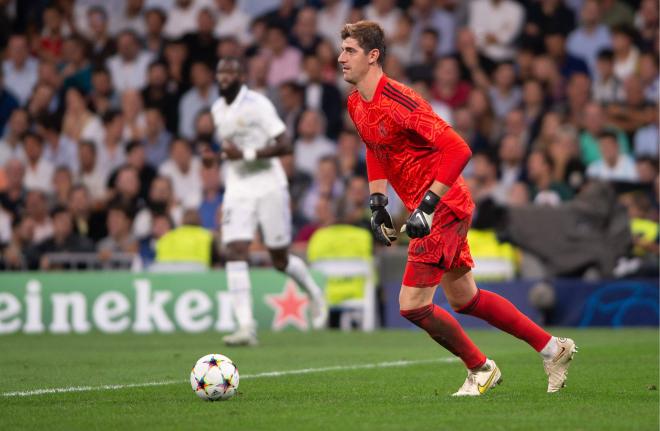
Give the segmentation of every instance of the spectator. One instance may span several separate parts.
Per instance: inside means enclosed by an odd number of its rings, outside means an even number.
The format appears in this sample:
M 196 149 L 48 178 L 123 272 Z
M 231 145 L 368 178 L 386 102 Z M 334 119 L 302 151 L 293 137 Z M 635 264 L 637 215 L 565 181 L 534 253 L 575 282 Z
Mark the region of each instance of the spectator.
M 499 164 L 498 168 L 499 174 L 499 187 L 497 197 L 498 202 L 503 204 L 507 203 L 512 189 L 516 183 L 525 179 L 525 146 L 520 136 L 512 135 L 505 135 L 502 139 L 499 146 L 498 153 Z
M 180 38 L 187 33 L 194 32 L 197 24 L 197 18 L 199 10 L 202 6 L 202 2 L 199 0 L 175 0 L 174 7 L 168 10 L 168 14 L 165 26 L 163 32 L 167 39 L 176 39 Z
M 131 166 L 126 165 L 119 170 L 114 181 L 111 185 L 111 197 L 108 204 L 110 207 L 117 206 L 122 207 L 129 215 L 132 219 L 145 204 L 140 198 L 139 194 L 141 189 L 140 179 L 137 170 Z
M 210 68 L 214 68 L 217 62 L 216 49 L 219 40 L 214 36 L 214 29 L 216 22 L 216 13 L 207 6 L 199 10 L 197 17 L 197 25 L 195 31 L 188 33 L 183 37 L 183 41 L 186 45 L 189 53 L 191 62 L 205 62 Z
M 532 142 L 536 139 L 541 127 L 542 120 L 546 110 L 546 105 L 545 96 L 541 84 L 535 80 L 528 80 L 523 84 L 522 107 L 525 122 L 529 135 L 527 139 L 527 143 Z
M 16 98 L 20 106 L 25 106 L 37 81 L 38 75 L 38 60 L 31 56 L 26 36 L 19 34 L 15 34 L 10 37 L 7 48 L 6 58 L 3 63 L 3 83 L 6 87 L 11 89 L 12 93 Z
M 52 163 L 47 160 L 44 156 L 44 145 L 43 138 L 38 134 L 31 132 L 26 132 L 23 137 L 23 144 L 26 157 L 26 172 L 24 178 L 24 186 L 30 190 L 35 189 L 50 192 L 52 189 L 52 179 L 54 171 L 54 167 Z
M 168 177 L 158 176 L 151 182 L 148 198 L 146 200 L 146 206 L 139 211 L 135 218 L 133 226 L 133 234 L 136 238 L 141 239 L 150 235 L 155 217 L 162 214 L 167 215 L 169 219 L 173 222 L 174 226 L 180 225 L 182 220 L 184 210 L 176 201 L 173 193 L 172 182 Z
M 117 51 L 117 45 L 110 35 L 108 27 L 108 16 L 106 10 L 100 6 L 93 6 L 88 9 L 87 14 L 87 21 L 89 30 L 87 37 L 91 45 L 91 59 L 94 67 L 103 67 L 108 59 Z
M 149 235 L 139 241 L 139 253 L 143 267 L 147 267 L 155 261 L 156 253 L 156 244 L 159 239 L 174 228 L 174 225 L 170 217 L 165 214 L 156 214 L 153 219 L 151 231 Z
M 444 57 L 438 60 L 434 68 L 434 83 L 432 92 L 434 99 L 442 102 L 453 108 L 460 107 L 466 103 L 470 94 L 471 88 L 468 82 L 461 79 L 458 60 L 454 57 Z
M 84 185 L 79 184 L 73 186 L 70 192 L 67 208 L 72 217 L 74 230 L 78 235 L 88 238 L 96 244 L 99 240 L 107 235 L 106 226 L 106 211 L 102 208 L 95 208 L 96 204 L 93 203 L 92 198 L 88 190 Z
M 7 89 L 5 82 L 3 78 L 2 71 L 0 71 L 0 134 L 4 133 L 6 124 L 14 111 L 19 107 L 19 102 L 12 92 Z
M 62 90 L 65 91 L 70 87 L 75 87 L 81 90 L 83 94 L 87 95 L 92 90 L 92 68 L 87 51 L 86 41 L 78 36 L 71 36 L 64 40 L 63 45 L 62 54 L 64 62 L 61 67 L 60 76 L 63 79 Z
M 575 17 L 573 12 L 565 5 L 563 0 L 544 0 L 539 2 L 532 2 L 528 8 L 524 33 L 524 38 L 531 38 L 535 40 L 542 40 L 543 36 L 553 32 L 558 32 L 566 35 L 575 28 Z
M 1 140 L 0 141 L 0 166 L 3 166 L 8 160 L 13 159 L 25 160 L 25 156 L 23 148 L 21 144 L 21 139 L 23 135 L 28 129 L 30 124 L 28 114 L 26 110 L 21 108 L 17 108 L 12 111 L 8 122 L 8 126 L 5 130 Z
M 482 53 L 490 59 L 497 62 L 504 60 L 511 60 L 514 56 L 513 42 L 521 30 L 524 19 L 524 10 L 517 2 L 510 0 L 473 0 L 469 7 L 469 26 L 476 37 L 478 46 Z
M 367 178 L 363 176 L 353 176 L 348 179 L 345 193 L 340 201 L 338 206 L 339 210 L 338 218 L 341 223 L 349 224 L 369 229 L 371 225 L 370 221 L 371 215 L 368 204 L 369 200 L 369 190 Z
M 496 123 L 494 113 L 490 104 L 489 98 L 486 91 L 475 87 L 469 94 L 467 101 L 467 107 L 471 115 L 474 119 L 478 133 L 486 139 L 489 143 L 494 141 L 499 133 Z
M 393 36 L 396 30 L 398 20 L 402 12 L 396 7 L 396 0 L 372 0 L 369 4 L 364 7 L 364 11 L 365 19 L 377 22 L 382 28 L 387 39 Z
M 132 254 L 137 253 L 137 242 L 131 231 L 131 215 L 129 211 L 121 206 L 111 206 L 108 211 L 107 216 L 107 228 L 108 236 L 100 240 L 96 247 L 99 253 L 99 257 L 102 261 L 110 259 L 113 254 L 118 253 L 127 253 Z
M 522 102 L 522 92 L 519 86 L 516 85 L 515 78 L 515 69 L 513 63 L 509 62 L 503 62 L 498 65 L 494 73 L 494 85 L 490 86 L 489 93 L 491 102 L 495 114 L 499 119 L 504 118 L 509 111 L 517 107 Z
M 293 28 L 299 10 L 295 0 L 282 0 L 279 5 L 279 7 L 264 14 L 263 17 L 268 24 L 268 26 L 277 26 L 284 29 L 288 29 Z M 344 23 L 340 24 L 343 26 Z
M 505 202 L 506 198 L 504 191 L 499 189 L 500 185 L 498 181 L 498 170 L 497 163 L 494 156 L 487 152 L 475 153 L 470 161 L 472 175 L 466 178 L 466 182 L 470 190 L 471 195 L 476 205 L 489 199 L 499 202 Z
M 216 231 L 219 227 L 219 221 L 221 205 L 223 200 L 223 190 L 221 184 L 219 172 L 219 166 L 214 162 L 202 167 L 201 173 L 202 191 L 202 201 L 198 210 L 201 226 L 212 231 Z
M 660 76 L 658 72 L 658 55 L 650 52 L 645 52 L 641 54 L 639 66 L 639 78 L 641 79 L 644 90 L 644 97 L 647 102 L 657 105 L 659 100 L 660 84 Z
M 72 216 L 64 206 L 56 206 L 51 213 L 51 217 L 53 222 L 53 235 L 38 246 L 39 260 L 39 270 L 47 270 L 59 267 L 51 263 L 48 253 L 82 253 L 94 251 L 94 246 L 89 239 L 79 235 L 73 230 Z
M 200 111 L 210 108 L 212 104 L 219 96 L 218 90 L 213 78 L 212 72 L 208 65 L 202 62 L 195 62 L 191 68 L 191 79 L 193 87 L 183 95 L 179 104 L 179 134 L 186 139 L 194 139 L 194 121 Z
M 602 11 L 604 24 L 611 28 L 620 25 L 632 25 L 634 18 L 634 13 L 630 6 L 623 1 L 619 0 L 600 0 L 600 6 Z
M 119 111 L 112 110 L 105 113 L 102 119 L 105 130 L 105 135 L 101 145 L 98 146 L 97 159 L 97 163 L 107 171 L 105 172 L 110 172 L 118 168 L 124 163 L 125 159 L 124 147 L 125 143 L 122 137 L 124 128 L 123 114 Z
M 634 44 L 635 34 L 634 29 L 624 25 L 612 28 L 612 48 L 614 56 L 614 73 L 617 78 L 623 81 L 637 72 L 640 54 L 638 49 Z
M 97 162 L 97 147 L 92 141 L 82 141 L 79 145 L 78 153 L 79 159 L 78 163 L 79 169 L 77 176 L 77 181 L 86 187 L 87 192 L 94 202 L 101 202 L 106 196 L 107 173 L 104 167 Z
M 57 7 L 51 5 L 44 8 L 42 15 L 43 28 L 39 37 L 33 44 L 33 51 L 37 52 L 40 59 L 50 61 L 58 61 L 61 59 L 63 44 L 63 39 L 66 32 L 70 32 L 70 28 L 65 28 L 62 14 Z
M 236 37 L 241 44 L 245 46 L 250 42 L 250 37 L 247 31 L 250 23 L 250 17 L 238 7 L 236 0 L 215 0 L 218 12 L 218 21 L 215 30 L 215 36 L 222 38 L 230 36 Z
M 335 154 L 336 150 L 334 143 L 323 135 L 322 115 L 318 111 L 306 110 L 301 116 L 300 122 L 298 126 L 298 132 L 299 136 L 294 145 L 295 166 L 297 170 L 312 177 L 317 170 L 318 161 L 325 156 Z
M 27 104 L 26 108 L 29 114 L 33 119 L 53 113 L 60 104 L 55 88 L 44 82 L 39 82 L 34 89 L 32 95 Z
M 307 243 L 316 230 L 336 223 L 337 219 L 332 199 L 322 196 L 314 203 L 313 214 L 308 223 L 300 228 L 293 241 L 296 244 L 295 248 L 304 248 L 306 243 Z
M 145 147 L 138 141 L 129 141 L 126 146 L 126 165 L 134 168 L 138 174 L 140 182 L 140 188 L 139 197 L 143 200 L 147 201 L 151 183 L 157 174 L 155 169 L 146 162 Z M 113 183 L 118 170 L 111 174 L 109 181 Z
M 298 138 L 298 126 L 305 107 L 305 89 L 300 85 L 292 81 L 288 81 L 279 85 L 280 114 L 286 126 L 286 132 L 290 139 L 295 142 Z
M 590 100 L 590 90 L 592 86 L 590 79 L 585 73 L 575 73 L 570 78 L 567 85 L 566 92 L 567 99 L 565 102 L 565 114 L 568 122 L 575 127 L 579 126 L 581 121 L 581 117 L 586 107 Z
M 111 74 L 114 89 L 120 93 L 126 90 L 141 90 L 146 84 L 146 76 L 147 69 L 153 58 L 152 54 L 144 50 L 140 46 L 137 35 L 132 30 L 124 30 L 117 36 L 117 54 L 111 57 L 107 61 L 107 67 Z
M 604 49 L 598 52 L 596 63 L 596 72 L 591 91 L 594 101 L 602 104 L 606 104 L 621 101 L 625 97 L 621 80 L 614 74 L 614 55 L 611 49 Z
M 30 218 L 24 217 L 22 218 L 14 218 L 12 225 L 12 232 L 9 244 L 4 248 L 0 267 L 5 270 L 18 270 L 37 269 L 38 265 L 38 260 L 35 246 L 33 241 L 34 231 L 34 221 Z
M 155 107 L 150 107 L 145 112 L 145 134 L 142 142 L 145 148 L 147 163 L 156 169 L 168 158 L 169 148 L 173 136 L 166 130 L 164 121 L 160 110 Z
M 422 80 L 428 82 L 434 81 L 434 74 L 435 68 L 438 62 L 437 57 L 437 48 L 439 41 L 439 36 L 437 31 L 431 27 L 423 30 L 419 38 L 418 48 L 413 52 L 413 60 L 407 68 L 406 73 L 409 78 L 413 81 Z
M 338 176 L 338 170 L 337 161 L 334 156 L 325 156 L 318 162 L 318 166 L 315 172 L 314 180 L 302 199 L 302 214 L 309 220 L 314 220 L 315 214 L 314 212 L 317 207 L 317 202 L 322 199 L 329 199 L 334 202 L 341 197 L 344 191 L 344 185 Z
M 164 27 L 168 16 L 166 12 L 159 7 L 151 7 L 144 12 L 145 29 L 144 44 L 146 50 L 152 54 L 154 58 L 160 57 L 163 53 L 165 45 L 164 34 Z
M 292 35 L 291 44 L 295 47 L 305 56 L 313 56 L 316 52 L 317 47 L 321 41 L 317 28 L 317 16 L 316 9 L 310 6 L 301 8 L 296 18 L 296 23 L 292 31 Z
M 53 177 L 53 191 L 50 207 L 61 206 L 66 206 L 68 203 L 69 195 L 73 185 L 73 175 L 69 168 L 65 166 L 60 166 L 55 169 Z
M 633 159 L 629 155 L 620 153 L 617 138 L 617 134 L 609 131 L 605 131 L 600 134 L 598 138 L 599 145 L 602 158 L 591 163 L 587 169 L 587 176 L 591 178 L 612 181 L 626 181 L 633 182 L 638 180 L 638 177 Z
M 91 93 L 88 97 L 91 106 L 91 110 L 101 117 L 103 117 L 107 112 L 119 109 L 120 101 L 119 96 L 112 86 L 112 81 L 109 70 L 103 68 L 98 68 L 92 71 L 92 89 Z
M 104 132 L 102 123 L 98 116 L 97 116 L 88 109 L 83 95 L 80 90 L 74 87 L 70 87 L 66 92 L 66 108 L 62 122 L 62 134 L 67 138 L 74 141 L 85 140 L 90 140 L 94 142 L 100 146 L 104 137 Z M 53 121 L 51 123 L 53 126 L 57 124 Z
M 476 124 L 474 116 L 468 107 L 454 109 L 453 122 L 452 127 L 468 144 L 473 152 L 487 149 L 490 145 L 487 138 L 482 135 Z
M 597 0 L 586 0 L 582 6 L 581 15 L 581 25 L 570 33 L 567 40 L 566 50 L 573 56 L 581 58 L 587 62 L 591 76 L 594 77 L 597 73 L 597 61 L 598 53 L 605 49 L 611 47 L 612 42 L 610 32 L 606 25 L 601 23 L 600 10 L 599 4 Z
M 168 89 L 178 94 L 180 94 L 188 88 L 189 82 L 187 63 L 189 53 L 185 44 L 182 40 L 169 40 L 165 46 L 164 56 L 167 66 L 169 79 L 168 84 Z
M 117 33 L 126 30 L 132 31 L 141 38 L 145 36 L 144 7 L 145 0 L 126 0 L 124 7 L 120 14 L 113 19 L 113 26 L 114 30 L 113 33 Z
M 335 50 L 339 50 L 341 43 L 340 33 L 343 26 L 347 21 L 351 6 L 351 2 L 347 0 L 323 0 L 323 6 L 318 13 L 317 22 L 320 35 L 325 39 L 330 42 Z
M 583 164 L 588 165 L 601 158 L 598 140 L 598 136 L 606 130 L 606 117 L 600 104 L 594 102 L 587 104 L 584 110 L 582 125 L 583 129 L 579 137 L 581 157 Z M 630 154 L 630 145 L 627 137 L 622 131 L 616 131 L 619 147 L 619 151 L 625 154 Z
M 406 65 L 412 63 L 413 57 L 417 52 L 414 48 L 416 46 L 413 34 L 414 21 L 408 13 L 402 13 L 397 22 L 396 30 L 390 38 L 386 59 L 391 57 L 395 57 L 402 63 Z
M 292 80 L 296 80 L 300 74 L 301 70 L 302 55 L 299 50 L 289 45 L 287 41 L 287 37 L 285 28 L 273 25 L 268 28 L 267 45 L 268 49 L 266 54 L 269 59 L 270 67 L 267 80 L 269 86 L 275 87 L 286 81 Z
M 658 114 L 658 105 L 645 101 L 643 84 L 638 76 L 632 76 L 624 80 L 623 87 L 625 94 L 624 100 L 620 103 L 614 103 L 607 106 L 606 111 L 608 117 L 609 123 L 632 135 L 637 130 L 649 124 L 657 123 Z
M 36 125 L 36 130 L 45 142 L 43 157 L 51 163 L 54 167 L 58 168 L 63 166 L 68 168 L 70 172 L 77 173 L 79 168 L 78 161 L 78 149 L 76 143 L 66 136 L 60 133 L 61 129 L 60 118 L 54 114 L 43 116 L 38 121 Z
M 173 141 L 171 145 L 169 159 L 162 164 L 159 169 L 159 174 L 170 178 L 173 185 L 175 200 L 185 208 L 198 208 L 202 199 L 201 174 L 201 163 L 198 157 L 193 156 L 192 147 L 189 141 L 182 138 L 178 138 Z
M 121 102 L 121 109 L 124 125 L 122 133 L 122 139 L 125 141 L 141 140 L 144 138 L 146 126 L 143 103 L 140 92 L 136 90 L 127 90 L 122 93 Z
M 147 109 L 151 108 L 157 110 L 164 119 L 167 130 L 171 133 L 176 133 L 178 126 L 178 109 L 180 94 L 169 85 L 168 76 L 167 64 L 161 61 L 150 63 L 147 74 L 147 84 L 141 93 L 144 106 Z
M 533 151 L 529 156 L 527 165 L 528 175 L 530 181 L 529 190 L 529 195 L 531 199 L 535 204 L 540 205 L 557 206 L 563 201 L 569 200 L 573 195 L 570 187 L 563 182 L 555 180 L 553 176 L 554 166 L 554 162 L 547 152 L 539 151 Z
M 555 29 L 547 32 L 544 37 L 544 41 L 546 52 L 554 61 L 559 68 L 561 75 L 566 79 L 570 79 L 573 74 L 578 73 L 582 73 L 589 76 L 589 67 L 582 58 L 574 56 L 566 51 L 566 35 L 559 30 Z
M 421 35 L 424 29 L 431 28 L 437 32 L 438 38 L 437 48 L 435 52 L 435 56 L 445 56 L 453 53 L 456 48 L 455 40 L 456 26 L 456 21 L 450 12 L 441 6 L 436 6 L 432 0 L 413 0 L 412 4 L 409 10 L 414 24 L 412 32 L 413 46 L 418 46 Z
M 554 139 L 550 144 L 548 148 L 548 152 L 553 162 L 553 177 L 555 181 L 562 182 L 570 186 L 574 193 L 577 193 L 585 183 L 585 165 L 581 162 L 576 130 L 571 125 L 562 126 L 558 129 Z
M 356 132 L 349 130 L 344 130 L 339 135 L 337 147 L 337 154 L 339 173 L 340 178 L 346 182 L 351 178 L 355 176 L 367 176 L 366 164 L 361 154 L 361 141 Z
M 342 121 L 342 97 L 338 89 L 335 85 L 323 82 L 321 72 L 321 64 L 316 56 L 310 55 L 304 59 L 304 71 L 307 76 L 307 80 L 305 88 L 305 105 L 307 109 L 316 110 L 324 113 L 326 121 L 325 135 L 329 138 L 335 140 L 343 126 Z
M 644 46 L 648 49 L 652 49 L 654 41 L 656 40 L 658 32 L 659 16 L 659 8 L 658 3 L 654 0 L 642 0 L 635 16 L 634 23 L 635 28 L 640 34 Z
M 0 206 L 10 212 L 14 220 L 19 218 L 24 208 L 25 198 L 27 193 L 27 189 L 24 185 L 25 167 L 22 161 L 13 158 L 4 163 L 4 168 L 7 179 L 7 184 L 5 190 L 0 193 Z
M 53 232 L 53 227 L 51 218 L 49 217 L 48 200 L 46 193 L 40 190 L 29 190 L 25 198 L 25 211 L 23 216 L 30 218 L 34 221 L 34 228 L 33 243 L 38 244 L 52 236 Z

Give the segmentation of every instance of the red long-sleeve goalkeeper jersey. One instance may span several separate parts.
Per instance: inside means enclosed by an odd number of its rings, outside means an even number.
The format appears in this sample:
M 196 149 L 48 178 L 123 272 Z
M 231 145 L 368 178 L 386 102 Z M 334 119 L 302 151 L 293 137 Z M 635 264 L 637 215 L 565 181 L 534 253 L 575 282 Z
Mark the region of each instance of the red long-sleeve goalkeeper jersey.
M 451 128 L 448 124 L 433 111 L 429 103 L 411 89 L 383 74 L 371 101 L 365 101 L 355 89 L 348 97 L 348 111 L 366 147 L 366 159 L 369 181 L 387 179 L 410 212 L 416 208 L 435 179 L 450 187 L 450 189 L 441 200 L 460 218 L 468 217 L 474 206 L 469 191 L 460 174 L 472 154 L 469 147 Z

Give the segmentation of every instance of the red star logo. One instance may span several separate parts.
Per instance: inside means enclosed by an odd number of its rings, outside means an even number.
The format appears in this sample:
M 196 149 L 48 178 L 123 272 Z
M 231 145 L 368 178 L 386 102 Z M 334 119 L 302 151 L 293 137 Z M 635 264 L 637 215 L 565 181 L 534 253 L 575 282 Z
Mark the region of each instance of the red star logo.
M 309 302 L 307 296 L 299 296 L 297 287 L 293 281 L 288 280 L 282 293 L 278 295 L 266 295 L 266 303 L 276 311 L 272 325 L 272 329 L 279 330 L 290 324 L 300 329 L 304 330 L 308 329 L 308 324 L 306 314 L 306 309 Z

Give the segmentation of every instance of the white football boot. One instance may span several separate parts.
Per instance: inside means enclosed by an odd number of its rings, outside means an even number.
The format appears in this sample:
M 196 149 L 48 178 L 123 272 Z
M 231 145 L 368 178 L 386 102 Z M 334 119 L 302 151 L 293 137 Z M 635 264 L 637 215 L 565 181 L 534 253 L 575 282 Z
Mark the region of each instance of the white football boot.
M 484 394 L 489 390 L 502 382 L 501 372 L 494 361 L 488 358 L 486 362 L 481 368 L 474 370 L 468 370 L 467 378 L 462 386 L 453 396 L 479 396 Z
M 548 378 L 548 383 L 547 392 L 552 393 L 556 392 L 566 386 L 565 382 L 567 378 L 567 372 L 574 355 L 577 351 L 577 347 L 573 339 L 567 338 L 557 338 L 556 344 L 558 348 L 557 352 L 553 358 L 544 360 L 544 368 Z
M 328 315 L 328 309 L 327 305 L 325 301 L 322 297 L 318 297 L 310 299 L 310 309 L 312 328 L 316 330 L 324 329 L 327 325 Z
M 254 346 L 258 345 L 258 341 L 255 328 L 252 326 L 250 327 L 244 327 L 240 328 L 235 332 L 231 334 L 227 335 L 222 338 L 223 342 L 228 346 Z

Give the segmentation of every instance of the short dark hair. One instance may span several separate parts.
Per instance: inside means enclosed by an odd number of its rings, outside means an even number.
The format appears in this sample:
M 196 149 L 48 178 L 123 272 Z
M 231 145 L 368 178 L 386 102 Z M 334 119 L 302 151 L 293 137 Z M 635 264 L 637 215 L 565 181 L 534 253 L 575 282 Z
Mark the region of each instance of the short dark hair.
M 614 55 L 613 50 L 609 48 L 605 48 L 598 51 L 597 56 L 597 60 L 604 60 L 612 62 L 614 59 Z
M 598 135 L 598 139 L 605 139 L 610 138 L 617 142 L 618 142 L 618 137 L 616 133 L 612 130 L 607 130 L 607 129 L 603 131 Z
M 371 21 L 362 21 L 345 24 L 341 32 L 341 36 L 342 40 L 349 38 L 355 39 L 360 47 L 367 53 L 375 49 L 379 51 L 378 64 L 383 67 L 385 61 L 386 51 L 385 38 L 384 31 L 378 23 Z

